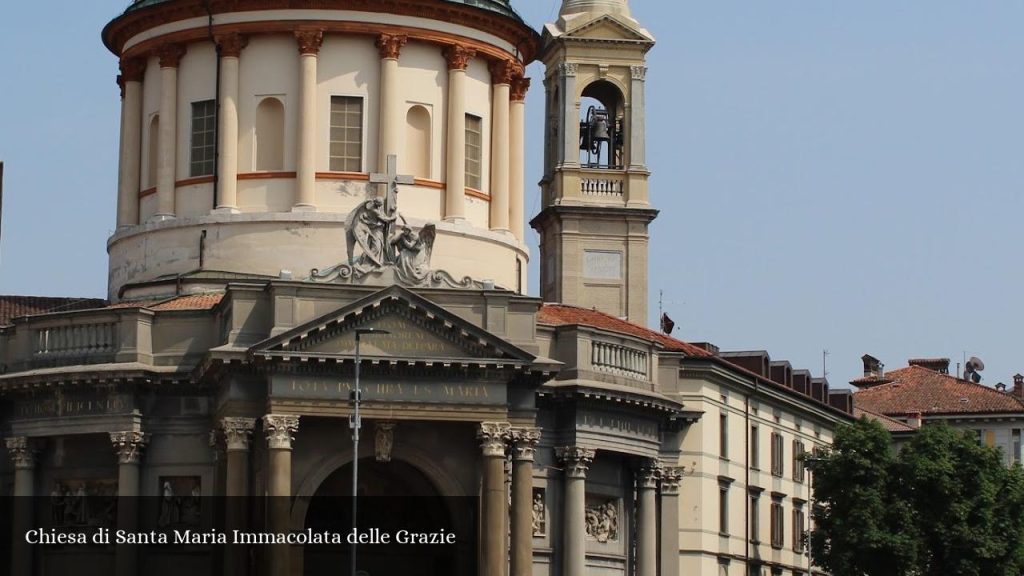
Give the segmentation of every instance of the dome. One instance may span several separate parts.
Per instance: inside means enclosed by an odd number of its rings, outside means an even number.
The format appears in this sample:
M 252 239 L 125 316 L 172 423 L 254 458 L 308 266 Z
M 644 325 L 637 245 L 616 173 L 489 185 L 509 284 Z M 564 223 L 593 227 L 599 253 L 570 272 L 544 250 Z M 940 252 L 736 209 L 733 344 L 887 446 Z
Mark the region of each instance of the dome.
M 520 22 L 523 22 L 522 18 L 510 7 L 510 0 L 439 0 L 446 2 L 465 5 L 500 14 L 514 19 Z M 146 7 L 173 1 L 174 0 L 134 0 L 126 10 L 125 13 L 129 13 Z
M 618 14 L 629 17 L 630 15 L 629 5 L 627 0 L 564 0 L 560 12 L 561 17 L 582 13 L 605 14 Z

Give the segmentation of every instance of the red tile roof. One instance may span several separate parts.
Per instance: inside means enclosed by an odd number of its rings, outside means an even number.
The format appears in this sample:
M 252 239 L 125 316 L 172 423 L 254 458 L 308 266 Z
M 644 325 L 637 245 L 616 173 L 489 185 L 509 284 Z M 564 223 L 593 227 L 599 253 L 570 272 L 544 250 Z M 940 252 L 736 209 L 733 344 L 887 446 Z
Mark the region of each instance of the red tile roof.
M 886 372 L 884 378 L 887 382 L 854 393 L 854 401 L 857 408 L 881 414 L 893 416 L 921 413 L 925 415 L 960 414 L 1024 413 L 1024 401 L 1008 393 L 1000 392 L 992 388 L 959 379 L 947 374 L 943 374 L 917 365 Z
M 853 416 L 858 419 L 865 416 L 871 420 L 878 421 L 888 432 L 914 432 L 916 428 L 887 416 L 866 410 L 862 408 L 854 406 Z
M 154 310 L 206 310 L 214 308 L 224 298 L 224 293 L 210 293 L 206 294 L 200 294 L 183 296 L 164 301 L 158 304 L 146 306 L 148 308 Z
M 20 316 L 105 307 L 106 300 L 91 298 L 53 297 L 22 296 L 0 296 L 0 326 L 9 325 L 12 319 Z
M 658 343 L 668 350 L 682 352 L 690 356 L 709 357 L 713 355 L 701 348 L 656 331 L 596 310 L 561 304 L 546 304 L 541 307 L 538 316 L 538 323 L 554 326 L 573 325 L 579 325 L 622 333 Z

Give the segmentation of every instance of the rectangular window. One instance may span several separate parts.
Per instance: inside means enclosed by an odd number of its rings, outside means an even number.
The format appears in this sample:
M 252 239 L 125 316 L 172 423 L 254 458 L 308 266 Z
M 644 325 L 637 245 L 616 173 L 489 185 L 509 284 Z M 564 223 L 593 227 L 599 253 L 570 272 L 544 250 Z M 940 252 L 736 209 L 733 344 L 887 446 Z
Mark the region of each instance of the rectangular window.
M 799 483 L 803 483 L 805 479 L 805 463 L 801 457 L 804 452 L 804 444 L 799 440 L 793 440 L 793 477 L 795 482 Z
M 780 499 L 773 499 L 771 506 L 771 514 L 770 518 L 771 522 L 771 546 L 774 548 L 782 548 L 784 545 L 784 525 L 783 506 Z
M 995 447 L 995 436 L 994 431 L 985 431 L 985 446 L 990 447 Z
M 1010 462 L 1015 463 L 1021 460 L 1021 429 L 1013 429 L 1011 434 L 1012 438 L 1012 451 L 1010 457 Z
M 215 134 L 216 118 L 216 108 L 214 100 L 205 100 L 192 103 L 191 108 L 190 172 L 190 177 L 208 176 L 214 174 L 214 161 L 216 150 Z
M 759 530 L 759 505 L 760 499 L 759 494 L 751 494 L 749 502 L 750 510 L 749 509 L 750 519 L 750 541 L 754 543 L 760 543 Z
M 784 460 L 783 447 L 783 436 L 777 432 L 773 432 L 771 436 L 771 475 L 780 477 L 783 476 L 783 464 Z
M 759 469 L 759 439 L 758 428 L 756 425 L 752 425 L 750 431 L 750 466 L 754 469 Z
M 482 190 L 482 118 L 467 113 L 465 120 L 465 183 L 467 187 L 478 190 Z
M 728 484 L 720 483 L 719 488 L 719 514 L 720 534 L 725 535 L 729 534 L 729 527 L 728 518 L 729 514 L 728 499 Z
M 803 509 L 799 507 L 795 507 L 793 511 L 793 550 L 798 553 L 803 553 L 805 549 L 805 519 Z
M 728 414 L 722 412 L 719 419 L 720 425 L 720 457 L 724 459 L 728 458 Z
M 331 171 L 359 172 L 363 170 L 362 164 L 363 156 L 362 132 L 363 120 L 363 101 L 362 97 L 338 96 L 331 96 L 331 102 L 329 156 L 329 167 Z

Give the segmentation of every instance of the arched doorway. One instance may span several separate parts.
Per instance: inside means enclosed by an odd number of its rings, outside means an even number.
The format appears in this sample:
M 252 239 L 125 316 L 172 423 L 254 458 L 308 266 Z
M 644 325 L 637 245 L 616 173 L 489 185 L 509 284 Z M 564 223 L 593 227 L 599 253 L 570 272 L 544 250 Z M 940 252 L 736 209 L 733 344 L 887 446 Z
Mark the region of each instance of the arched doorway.
M 415 466 L 400 460 L 383 463 L 365 457 L 359 463 L 358 527 L 361 534 L 369 534 L 377 543 L 360 544 L 357 553 L 358 572 L 367 576 L 385 576 L 396 574 L 419 576 L 470 574 L 476 570 L 476 525 L 475 498 L 443 498 L 427 476 Z M 327 531 L 347 535 L 352 532 L 351 490 L 352 464 L 348 463 L 334 471 L 323 481 L 310 501 L 304 526 L 316 532 Z M 340 546 L 304 546 L 303 574 L 309 576 L 348 574 L 351 558 L 351 547 L 347 544 Z M 401 531 L 417 535 L 429 534 L 435 543 L 419 544 L 395 542 Z M 443 544 L 444 534 L 455 534 L 455 544 Z M 381 544 L 379 535 L 390 535 L 391 542 Z

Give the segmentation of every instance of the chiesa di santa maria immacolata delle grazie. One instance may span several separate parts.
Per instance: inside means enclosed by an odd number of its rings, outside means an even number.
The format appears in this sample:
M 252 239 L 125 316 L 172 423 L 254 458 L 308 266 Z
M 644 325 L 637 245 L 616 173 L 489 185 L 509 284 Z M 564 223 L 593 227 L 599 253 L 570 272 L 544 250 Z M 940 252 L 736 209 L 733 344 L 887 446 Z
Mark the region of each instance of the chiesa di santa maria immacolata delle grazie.
M 349 426 L 357 335 L 361 337 L 362 435 L 358 491 L 369 496 L 464 497 L 478 504 L 478 513 L 454 547 L 417 550 L 416 574 L 681 576 L 813 573 L 804 540 L 813 501 L 799 454 L 830 444 L 833 428 L 850 413 L 850 396 L 762 351 L 727 352 L 646 329 L 648 226 L 658 214 L 649 201 L 644 139 L 646 54 L 655 42 L 622 0 L 563 0 L 557 19 L 537 33 L 503 0 L 137 0 L 103 29 L 103 42 L 119 58 L 122 113 L 116 232 L 109 239 L 108 299 L 87 304 L 7 296 L 9 315 L 0 319 L 0 425 L 8 457 L 0 463 L 0 486 L 6 494 L 38 496 L 6 522 L 60 532 L 86 527 L 207 529 L 216 520 L 277 533 L 303 532 L 324 515 L 324 497 L 350 495 L 353 452 Z M 304 545 L 225 547 L 212 566 L 157 546 L 28 546 L 15 537 L 8 568 L 14 576 L 76 574 L 163 574 L 302 575 L 344 571 L 344 559 Z M 545 114 L 541 213 L 524 215 L 524 103 L 530 85 L 523 68 L 534 60 L 543 62 Z M 541 298 L 526 295 L 526 216 L 540 237 Z M 391 558 L 361 550 L 359 570 L 384 575 Z M 153 497 L 137 507 L 113 506 L 117 495 Z M 226 509 L 222 496 L 247 496 L 241 509 Z

